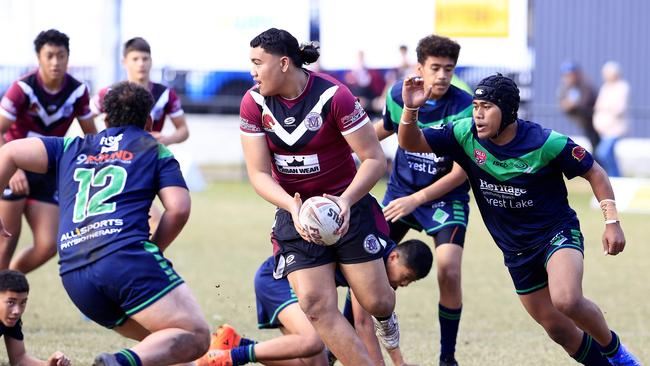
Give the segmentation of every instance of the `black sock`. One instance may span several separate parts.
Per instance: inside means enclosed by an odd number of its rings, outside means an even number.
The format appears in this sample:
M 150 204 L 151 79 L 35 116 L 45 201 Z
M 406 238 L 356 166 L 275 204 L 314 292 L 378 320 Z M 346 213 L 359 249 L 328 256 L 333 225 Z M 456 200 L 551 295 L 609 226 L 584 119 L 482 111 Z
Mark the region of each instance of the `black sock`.
M 441 349 L 440 354 L 442 358 L 446 356 L 453 356 L 455 352 L 455 348 L 459 326 L 461 316 L 462 308 L 454 309 L 447 308 L 440 304 L 439 305 L 439 319 L 441 334 Z
M 594 366 L 607 366 L 611 365 L 607 358 L 601 353 L 600 347 L 597 343 L 591 336 L 586 333 L 583 333 L 583 338 L 580 346 L 577 352 L 572 357 L 578 362 L 585 365 Z
M 602 354 L 606 356 L 607 357 L 612 357 L 618 352 L 620 345 L 620 340 L 617 334 L 613 331 L 611 331 L 612 337 L 612 339 L 609 344 L 605 346 L 601 345 L 600 346 Z

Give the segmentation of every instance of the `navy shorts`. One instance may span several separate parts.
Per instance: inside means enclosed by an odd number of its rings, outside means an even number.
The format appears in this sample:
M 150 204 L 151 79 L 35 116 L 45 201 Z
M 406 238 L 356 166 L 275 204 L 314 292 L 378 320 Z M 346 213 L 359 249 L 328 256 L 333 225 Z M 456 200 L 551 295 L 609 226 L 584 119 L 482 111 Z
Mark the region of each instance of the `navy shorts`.
M 468 202 L 457 200 L 449 201 L 437 201 L 432 204 L 428 204 L 417 207 L 412 213 L 399 219 L 399 220 L 393 223 L 389 223 L 391 237 L 395 242 L 400 242 L 410 228 L 419 231 L 424 230 L 428 235 L 434 238 L 436 245 L 447 243 L 452 243 L 463 246 L 469 214 L 469 207 Z M 394 196 L 387 190 L 382 205 L 385 208 L 391 201 L 400 197 Z
M 522 295 L 528 294 L 548 286 L 548 277 L 546 269 L 546 265 L 551 257 L 557 250 L 565 248 L 571 248 L 577 250 L 582 253 L 584 252 L 584 238 L 580 231 L 581 230 L 568 228 L 556 233 L 547 243 L 528 252 L 513 253 L 506 255 L 506 262 L 516 262 L 519 264 L 508 267 L 517 294 Z
M 276 211 L 275 224 L 271 233 L 276 265 L 275 274 L 276 278 L 281 278 L 296 270 L 316 267 L 330 263 L 335 263 L 351 264 L 367 262 L 383 257 L 385 243 L 390 240 L 388 234 L 389 230 L 380 207 L 372 195 L 367 194 L 351 207 L 350 214 L 350 223 L 348 231 L 335 245 L 325 246 L 306 242 L 295 229 L 290 212 L 280 209 Z
M 260 267 L 256 273 L 254 281 L 257 308 L 258 326 L 259 329 L 276 328 L 281 326 L 278 316 L 287 306 L 299 302 L 287 278 L 275 279 L 273 276 L 275 261 L 273 257 L 269 257 Z
M 25 172 L 29 187 L 29 195 L 14 195 L 9 187 L 6 187 L 2 195 L 2 199 L 10 201 L 15 201 L 27 198 L 42 202 L 50 203 L 58 205 L 58 193 L 56 187 L 56 178 L 53 173 L 41 174 L 29 172 Z
M 123 324 L 132 315 L 144 309 L 183 283 L 183 279 L 175 272 L 170 261 L 165 258 L 154 243 L 147 242 L 139 242 L 124 247 L 90 264 L 66 273 L 61 276 L 64 287 L 72 301 L 82 313 L 92 320 L 105 327 L 112 328 Z

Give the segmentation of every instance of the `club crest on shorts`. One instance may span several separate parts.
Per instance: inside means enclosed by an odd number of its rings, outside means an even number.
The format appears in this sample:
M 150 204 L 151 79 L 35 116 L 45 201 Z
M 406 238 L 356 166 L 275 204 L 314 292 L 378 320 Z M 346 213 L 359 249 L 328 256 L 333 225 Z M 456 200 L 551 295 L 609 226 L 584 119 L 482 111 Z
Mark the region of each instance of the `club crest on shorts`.
M 369 234 L 364 240 L 363 246 L 365 251 L 371 254 L 375 254 L 379 252 L 381 248 L 381 245 L 378 240 L 373 234 Z
M 479 149 L 475 149 L 474 152 L 474 156 L 475 160 L 478 165 L 482 165 L 486 162 L 487 156 L 485 152 Z

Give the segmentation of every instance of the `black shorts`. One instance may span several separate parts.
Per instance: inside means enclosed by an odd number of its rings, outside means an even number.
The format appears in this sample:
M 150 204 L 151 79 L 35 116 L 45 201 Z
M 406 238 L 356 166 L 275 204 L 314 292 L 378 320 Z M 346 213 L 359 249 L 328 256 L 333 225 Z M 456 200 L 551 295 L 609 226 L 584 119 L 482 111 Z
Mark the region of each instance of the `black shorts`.
M 122 325 L 129 317 L 147 307 L 166 295 L 184 282 L 172 267 L 172 263 L 164 257 L 156 245 L 146 241 L 129 245 L 88 265 L 65 273 L 61 276 L 64 287 L 72 301 L 82 313 L 95 322 L 105 327 L 110 328 Z
M 15 201 L 27 198 L 42 202 L 50 203 L 58 205 L 58 193 L 56 187 L 56 179 L 54 175 L 50 173 L 46 174 L 41 174 L 29 172 L 25 172 L 29 187 L 29 195 L 17 195 L 13 194 L 10 188 L 6 187 L 2 195 L 2 199 L 10 201 Z
M 516 294 L 523 295 L 531 293 L 548 286 L 548 275 L 546 270 L 546 266 L 550 258 L 557 250 L 565 248 L 571 248 L 583 253 L 584 249 L 584 238 L 579 229 L 567 228 L 558 232 L 549 239 L 547 243 L 529 252 L 513 253 L 505 256 L 516 256 L 517 260 L 520 265 L 508 267 L 509 272 L 516 289 Z
M 373 196 L 367 194 L 351 207 L 350 214 L 350 223 L 348 231 L 335 245 L 326 246 L 310 243 L 304 240 L 295 229 L 291 215 L 287 210 L 277 209 L 275 221 L 271 236 L 274 248 L 275 264 L 274 278 L 281 278 L 296 270 L 316 267 L 330 263 L 350 264 L 368 262 L 382 257 L 387 241 L 390 240 L 388 234 L 389 230 L 379 205 Z

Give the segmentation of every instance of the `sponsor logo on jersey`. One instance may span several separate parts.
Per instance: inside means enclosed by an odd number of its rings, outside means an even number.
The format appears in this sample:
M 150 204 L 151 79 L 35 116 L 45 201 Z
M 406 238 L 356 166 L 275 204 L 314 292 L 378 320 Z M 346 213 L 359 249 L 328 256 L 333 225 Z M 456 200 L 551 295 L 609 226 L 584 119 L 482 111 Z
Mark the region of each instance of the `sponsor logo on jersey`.
M 579 146 L 575 146 L 572 150 L 572 156 L 579 162 L 583 160 L 583 159 L 586 155 L 586 151 L 583 147 Z
M 119 143 L 122 139 L 124 134 L 120 134 L 116 136 L 109 136 L 101 137 L 100 141 L 100 145 L 102 145 L 100 152 L 100 154 L 109 152 L 113 152 L 118 151 L 119 147 Z
M 240 116 L 239 121 L 239 127 L 243 130 L 247 132 L 254 132 L 252 133 L 258 132 L 262 132 L 262 129 L 258 126 L 253 124 L 248 120 L 245 118 L 241 118 Z
M 245 131 L 248 132 L 257 133 L 262 132 L 262 129 L 258 126 L 252 123 L 246 119 L 240 117 L 240 128 Z
M 358 100 L 355 103 L 354 110 L 349 114 L 345 116 L 341 119 L 341 124 L 342 122 L 343 129 L 346 129 L 361 119 L 362 119 L 365 114 L 366 113 Z
M 407 156 L 407 158 L 410 157 L 417 157 L 422 159 L 431 161 L 436 162 L 443 162 L 446 160 L 444 156 L 440 156 L 440 157 L 433 153 L 423 153 L 404 151 Z
M 363 246 L 365 251 L 371 254 L 375 254 L 379 252 L 380 251 L 382 247 L 380 243 L 377 239 L 373 234 L 369 234 L 364 240 Z
M 518 159 L 513 162 L 513 167 L 519 170 L 521 170 L 529 172 L 531 168 L 530 167 L 527 162 L 526 162 L 522 160 Z
M 303 123 L 304 123 L 308 130 L 312 131 L 316 131 L 320 129 L 323 123 L 323 122 L 322 118 L 320 114 L 316 112 L 309 112 L 305 118 Z
M 475 149 L 474 152 L 474 156 L 475 160 L 478 165 L 482 165 L 486 162 L 487 158 L 487 154 L 483 151 L 479 149 Z
M 115 234 L 122 231 L 123 221 L 122 219 L 108 219 L 95 222 L 83 227 L 77 228 L 62 234 L 60 238 L 60 248 L 63 250 L 71 247 L 83 242 L 103 236 Z
M 77 156 L 77 164 L 98 164 L 118 162 L 129 164 L 134 159 L 135 154 L 127 150 L 120 150 L 115 152 L 109 153 L 101 153 L 97 155 L 91 155 L 81 154 Z
M 480 189 L 483 191 L 487 191 L 500 194 L 501 195 L 515 196 L 518 197 L 522 195 L 527 193 L 527 190 L 523 188 L 519 188 L 512 186 L 508 185 L 496 184 L 489 183 L 480 178 Z
M 309 155 L 288 155 L 274 154 L 274 158 L 277 170 L 281 173 L 286 174 L 311 174 L 320 172 L 320 166 L 317 154 Z
M 292 125 L 294 124 L 296 120 L 295 117 L 288 117 L 284 120 L 284 124 L 287 125 Z

